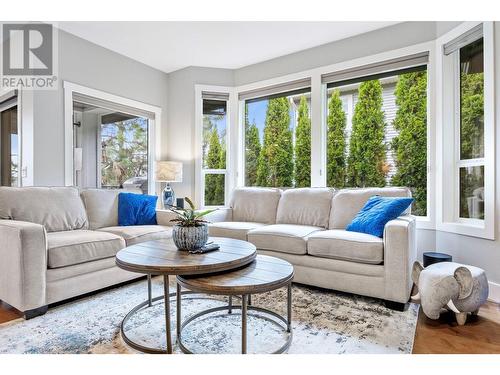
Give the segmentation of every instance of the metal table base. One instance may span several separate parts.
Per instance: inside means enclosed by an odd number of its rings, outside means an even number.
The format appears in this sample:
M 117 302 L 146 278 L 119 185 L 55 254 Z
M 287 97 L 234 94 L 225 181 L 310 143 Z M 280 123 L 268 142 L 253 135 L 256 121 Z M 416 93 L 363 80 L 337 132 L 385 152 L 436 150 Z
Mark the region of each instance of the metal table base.
M 182 292 L 180 286 L 178 283 L 176 292 L 169 292 L 169 279 L 168 275 L 163 276 L 164 280 L 164 294 L 153 298 L 152 294 L 151 275 L 148 275 L 147 281 L 148 295 L 148 299 L 134 307 L 124 318 L 121 323 L 120 330 L 121 335 L 125 343 L 134 349 L 149 354 L 172 354 L 173 350 L 171 322 L 170 308 L 171 298 L 176 296 L 176 303 L 179 307 L 183 295 L 200 294 L 195 292 L 186 290 Z M 145 307 L 152 307 L 154 302 L 162 300 L 164 300 L 166 335 L 166 350 L 162 348 L 150 347 L 140 344 L 134 341 L 126 334 L 125 329 L 126 325 L 130 318 L 136 314 L 140 310 Z M 177 332 L 180 332 L 181 320 L 179 308 L 177 311 Z M 215 299 L 206 295 L 202 297 L 195 297 L 198 299 Z
M 242 330 L 241 351 L 242 355 L 247 353 L 247 325 L 248 311 L 254 311 L 267 314 L 277 319 L 277 321 L 262 315 L 253 315 L 253 316 L 270 322 L 288 333 L 285 343 L 278 349 L 270 354 L 280 354 L 285 352 L 291 345 L 293 335 L 291 321 L 292 323 L 292 312 L 291 307 L 292 293 L 291 282 L 287 287 L 287 316 L 286 318 L 275 312 L 268 309 L 251 305 L 251 295 L 245 295 L 241 296 L 241 305 L 233 305 L 232 300 L 232 296 L 229 296 L 229 302 L 227 306 L 223 306 L 207 309 L 189 317 L 179 326 L 181 318 L 181 305 L 180 298 L 177 307 L 177 341 L 180 348 L 185 354 L 195 354 L 182 342 L 182 332 L 187 325 L 199 318 L 215 312 L 228 310 L 228 314 L 232 314 L 234 310 L 241 310 L 242 320 Z M 176 287 L 180 290 L 180 284 Z M 285 324 L 284 328 L 281 323 Z M 240 296 L 233 296 L 237 298 Z
M 169 279 L 168 275 L 164 275 L 164 294 L 153 298 L 152 294 L 151 275 L 147 275 L 148 299 L 134 307 L 123 319 L 120 328 L 121 335 L 126 344 L 135 349 L 142 352 L 152 354 L 161 354 L 165 353 L 172 354 L 170 311 L 170 298 L 177 295 L 174 293 L 169 293 Z M 145 346 L 134 341 L 128 337 L 125 331 L 125 326 L 129 319 L 145 306 L 152 307 L 153 303 L 163 299 L 164 299 L 165 309 L 166 333 L 166 351 L 163 349 Z

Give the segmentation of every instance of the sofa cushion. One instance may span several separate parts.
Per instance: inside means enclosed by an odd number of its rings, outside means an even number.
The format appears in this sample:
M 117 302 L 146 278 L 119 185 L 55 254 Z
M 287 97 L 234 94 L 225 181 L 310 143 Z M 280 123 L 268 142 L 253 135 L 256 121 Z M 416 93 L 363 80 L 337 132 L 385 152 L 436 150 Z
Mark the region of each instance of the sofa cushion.
M 233 213 L 233 221 L 244 222 L 251 222 L 273 224 L 276 222 L 276 213 L 281 194 L 280 189 L 270 188 L 262 188 L 246 187 L 244 188 L 238 188 L 233 191 L 230 203 Z
M 409 189 L 400 187 L 389 187 L 385 188 L 372 188 L 350 189 L 342 189 L 335 194 L 332 200 L 332 205 L 328 229 L 345 229 L 348 225 L 363 207 L 370 197 L 377 195 L 384 197 L 411 197 L 411 193 Z
M 100 228 L 114 226 L 118 226 L 118 194 L 124 190 L 91 189 L 87 189 L 82 191 L 81 195 L 88 215 L 90 229 L 94 230 Z
M 158 197 L 155 195 L 128 193 L 121 192 L 118 196 L 118 223 L 120 226 L 143 225 L 157 225 L 156 214 L 156 208 Z
M 127 246 L 130 246 L 139 243 L 152 240 L 164 239 L 168 239 L 172 238 L 172 227 L 163 226 L 157 225 L 139 225 L 135 226 L 121 226 L 107 227 L 98 229 L 98 231 L 103 232 L 111 233 L 118 236 L 122 237 L 125 241 Z
M 379 237 L 363 233 L 351 232 L 344 230 L 328 230 L 317 232 L 310 235 L 307 242 L 307 253 L 312 256 L 352 261 L 354 262 L 372 264 L 379 264 L 383 262 L 383 240 Z
M 308 236 L 315 232 L 323 230 L 323 228 L 315 226 L 296 225 L 290 224 L 276 224 L 261 227 L 249 231 L 247 235 L 248 241 L 254 244 L 258 249 L 262 249 L 301 255 L 306 254 L 306 241 Z
M 383 236 L 385 226 L 388 222 L 397 218 L 407 210 L 414 200 L 413 198 L 397 197 L 388 197 L 372 196 L 361 210 L 347 227 L 346 230 L 349 231 L 364 233 L 376 236 L 382 238 Z
M 332 198 L 334 190 L 329 188 L 300 188 L 296 189 L 290 189 L 283 192 L 278 206 L 276 224 L 293 224 L 315 226 L 326 228 L 328 227 L 328 223 Z
M 243 240 L 246 241 L 248 231 L 257 228 L 264 226 L 265 224 L 260 223 L 248 222 L 218 222 L 209 224 L 209 235 L 216 237 L 224 237 Z
M 44 225 L 47 232 L 51 232 L 84 229 L 88 229 L 88 224 L 87 215 L 83 204 L 77 189 L 72 187 L 24 187 L 20 188 L 10 187 L 0 187 L 0 219 L 8 219 L 29 222 Z
M 72 231 L 53 232 L 47 234 L 48 248 L 48 268 L 55 268 L 68 266 L 115 256 L 117 252 L 125 247 L 125 242 L 123 238 L 114 234 L 104 232 L 85 230 L 74 230 Z

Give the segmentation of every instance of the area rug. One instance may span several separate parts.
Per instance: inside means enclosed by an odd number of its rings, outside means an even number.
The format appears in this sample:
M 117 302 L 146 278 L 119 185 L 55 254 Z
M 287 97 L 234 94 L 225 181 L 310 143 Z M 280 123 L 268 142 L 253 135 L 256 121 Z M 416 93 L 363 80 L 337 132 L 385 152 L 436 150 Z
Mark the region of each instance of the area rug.
M 287 353 L 300 354 L 329 354 L 411 353 L 415 333 L 418 311 L 417 306 L 412 303 L 404 313 L 387 309 L 380 300 L 297 285 L 293 286 L 293 342 Z M 137 353 L 123 341 L 119 328 L 122 319 L 132 307 L 146 299 L 146 281 L 139 281 L 134 283 L 103 292 L 52 308 L 45 315 L 28 321 L 20 319 L 0 325 L 0 353 Z M 241 346 L 241 315 L 236 310 L 230 315 L 223 311 L 200 318 L 188 325 L 183 332 L 184 344 L 196 353 L 239 353 Z M 128 322 L 126 329 L 128 336 L 134 340 L 148 346 L 165 347 L 164 308 L 158 301 L 153 307 L 144 309 Z M 261 319 L 251 313 L 248 320 L 248 353 L 267 353 L 278 349 L 286 338 L 283 331 L 266 320 Z M 252 304 L 268 308 L 281 314 L 286 315 L 286 289 L 253 296 Z M 182 304 L 183 319 L 209 307 L 215 307 L 227 303 L 223 296 L 216 299 L 186 299 Z M 153 283 L 154 295 L 160 295 L 162 289 L 161 278 L 154 278 Z M 172 323 L 175 328 L 175 301 L 172 305 Z M 174 345 L 175 352 L 180 353 L 179 346 Z

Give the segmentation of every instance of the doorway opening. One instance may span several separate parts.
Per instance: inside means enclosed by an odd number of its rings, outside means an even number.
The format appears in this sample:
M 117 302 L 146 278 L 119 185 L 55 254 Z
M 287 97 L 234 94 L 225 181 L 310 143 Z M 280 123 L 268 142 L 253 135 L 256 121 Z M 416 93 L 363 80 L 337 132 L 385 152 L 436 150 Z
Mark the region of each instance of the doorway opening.
M 64 82 L 65 122 L 65 185 L 84 188 L 123 189 L 155 195 L 157 189 L 154 178 L 154 168 L 156 161 L 160 160 L 161 130 L 157 124 L 161 124 L 161 108 L 151 105 L 69 82 Z
M 8 104 L 1 104 L 0 107 L 0 186 L 20 186 L 20 142 L 18 122 L 18 108 L 16 102 L 12 102 Z
M 144 194 L 148 194 L 149 170 L 149 128 L 150 120 L 146 117 L 124 113 L 73 100 L 74 155 L 75 185 L 81 188 L 95 188 L 135 190 Z

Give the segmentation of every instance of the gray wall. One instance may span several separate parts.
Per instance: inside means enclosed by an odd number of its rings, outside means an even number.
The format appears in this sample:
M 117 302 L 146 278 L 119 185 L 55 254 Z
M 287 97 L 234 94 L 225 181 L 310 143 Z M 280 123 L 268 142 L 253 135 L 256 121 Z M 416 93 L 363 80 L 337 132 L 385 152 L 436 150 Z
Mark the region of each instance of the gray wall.
M 168 105 L 169 109 L 168 114 L 168 131 L 166 147 L 167 151 L 167 158 L 171 160 L 183 162 L 183 182 L 172 184 L 177 197 L 181 197 L 188 196 L 194 198 L 195 192 L 194 181 L 195 183 L 195 163 L 194 159 L 195 151 L 195 84 L 202 84 L 224 86 L 234 86 L 233 71 L 228 69 L 222 69 L 195 67 L 190 67 L 169 74 L 168 85 Z
M 235 84 L 240 85 L 298 72 L 314 68 L 333 64 L 400 48 L 436 39 L 439 30 L 440 35 L 456 26 L 457 22 L 440 22 L 438 27 L 436 22 L 405 22 L 399 24 L 319 46 L 242 68 L 235 71 Z
M 162 128 L 166 129 L 167 119 L 167 85 L 168 79 L 167 74 L 60 30 L 59 35 L 59 89 L 55 91 L 38 91 L 34 93 L 34 185 L 64 185 L 64 106 L 63 81 L 65 80 L 149 104 L 161 107 L 163 114 Z M 166 144 L 167 131 L 162 131 L 162 144 Z

